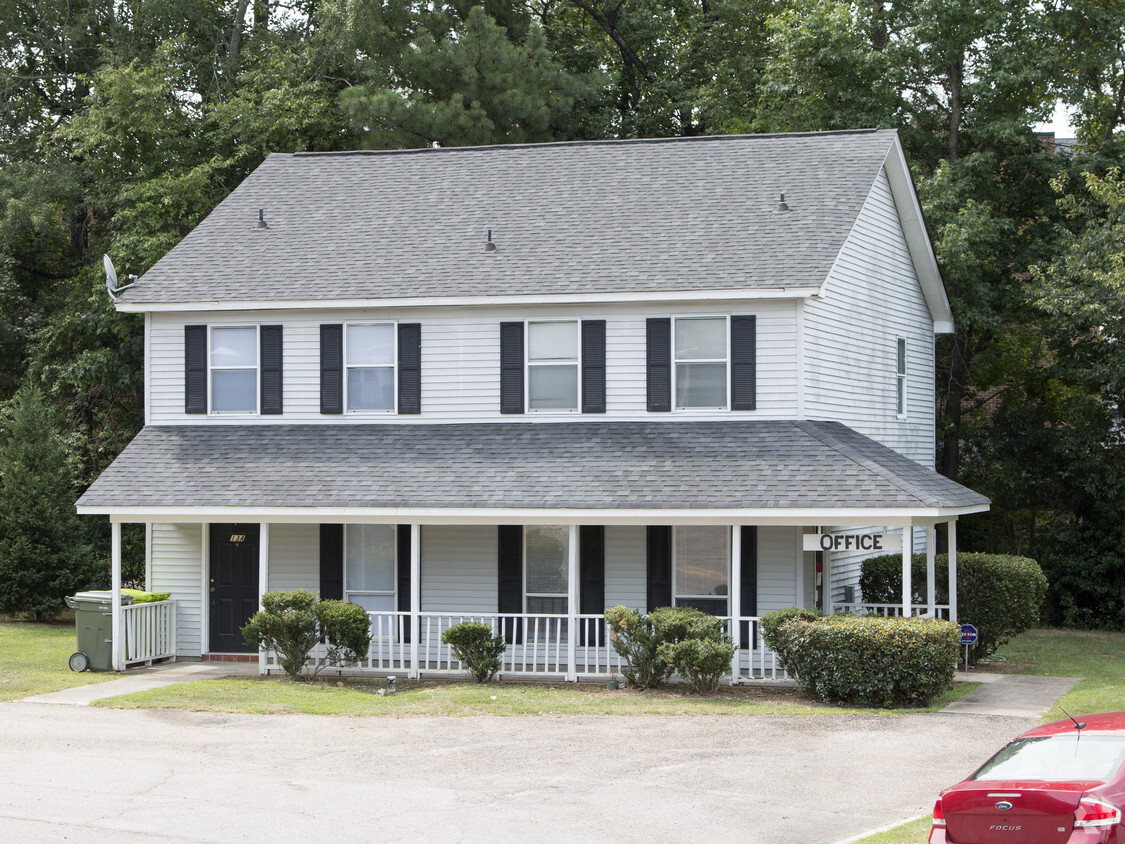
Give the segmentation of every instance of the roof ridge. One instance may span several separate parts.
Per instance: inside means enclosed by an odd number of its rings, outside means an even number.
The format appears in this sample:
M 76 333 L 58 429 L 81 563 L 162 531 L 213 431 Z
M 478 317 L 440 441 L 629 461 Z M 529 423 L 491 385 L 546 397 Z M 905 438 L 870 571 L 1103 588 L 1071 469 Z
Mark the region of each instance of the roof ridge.
M 929 506 L 940 506 L 940 499 L 924 492 L 915 485 L 886 469 L 851 445 L 842 440 L 824 426 L 838 425 L 848 428 L 839 422 L 802 420 L 793 423 L 799 428 L 854 462 L 881 477 L 905 493 L 912 496 L 922 503 Z M 911 460 L 886 446 L 882 446 L 890 452 L 905 460 Z
M 570 147 L 661 144 L 670 143 L 689 143 L 760 139 L 786 139 L 819 137 L 875 135 L 881 133 L 896 133 L 894 129 L 864 128 L 841 130 L 778 133 L 681 136 L 646 138 L 600 139 L 463 146 L 407 148 L 403 149 L 367 149 L 328 151 L 300 151 L 292 153 L 271 153 L 271 156 L 286 156 L 294 158 L 382 156 L 387 155 L 443 153 L 489 150 L 510 150 Z

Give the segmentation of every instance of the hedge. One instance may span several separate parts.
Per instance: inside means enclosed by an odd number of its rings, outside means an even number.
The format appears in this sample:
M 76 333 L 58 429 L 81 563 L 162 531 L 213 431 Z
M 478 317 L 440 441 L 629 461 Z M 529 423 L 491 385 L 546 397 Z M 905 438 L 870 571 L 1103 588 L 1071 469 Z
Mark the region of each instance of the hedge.
M 1025 557 L 977 553 L 962 553 L 957 556 L 958 582 L 958 622 L 974 624 L 980 636 L 970 655 L 973 662 L 992 653 L 1013 636 L 1025 631 L 1037 622 L 1047 588 L 1047 581 L 1037 561 Z M 870 603 L 901 603 L 902 559 L 898 554 L 868 558 L 863 563 L 860 584 L 864 601 Z M 915 603 L 926 603 L 926 558 L 923 553 L 912 556 L 912 594 Z M 948 555 L 942 554 L 935 557 L 936 604 L 948 604 Z
M 778 630 L 802 688 L 825 702 L 891 707 L 911 705 L 923 706 L 952 686 L 960 635 L 958 625 L 948 621 L 932 619 L 835 616 L 812 620 L 796 617 L 782 623 Z
M 788 642 L 788 636 L 784 634 L 781 629 L 786 622 L 799 618 L 808 621 L 815 621 L 822 617 L 820 610 L 813 608 L 784 608 L 767 613 L 761 617 L 760 622 L 762 639 L 770 650 L 776 654 L 786 671 L 795 673 L 795 666 Z
M 722 620 L 690 607 L 659 607 L 645 616 L 620 605 L 604 611 L 611 644 L 623 660 L 622 672 L 629 684 L 640 689 L 652 688 L 662 685 L 675 670 L 698 694 L 713 691 L 724 674 L 728 673 L 735 650 L 732 639 L 725 632 Z

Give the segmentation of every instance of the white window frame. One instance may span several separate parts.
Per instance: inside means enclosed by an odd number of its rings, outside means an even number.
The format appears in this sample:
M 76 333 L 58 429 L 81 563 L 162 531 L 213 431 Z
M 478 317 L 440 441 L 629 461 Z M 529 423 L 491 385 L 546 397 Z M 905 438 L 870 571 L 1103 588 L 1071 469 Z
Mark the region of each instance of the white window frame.
M 729 411 L 731 404 L 731 359 L 730 314 L 682 314 L 672 316 L 671 333 L 671 399 L 673 412 L 693 413 L 717 411 Z M 725 367 L 725 403 L 720 406 L 696 406 L 686 407 L 677 405 L 677 383 L 680 363 L 723 363 Z M 680 320 L 692 320 L 695 319 L 724 319 L 725 335 L 724 343 L 725 357 L 712 359 L 691 359 L 682 361 L 678 359 L 676 323 Z
M 896 380 L 895 408 L 897 418 L 902 419 L 907 418 L 908 404 L 908 380 L 907 376 L 908 370 L 908 350 L 906 337 L 897 337 L 895 346 Z
M 398 375 L 399 363 L 398 322 L 394 320 L 374 320 L 370 321 L 358 321 L 344 323 L 343 334 L 343 405 L 346 414 L 394 415 L 398 413 Z M 350 369 L 372 369 L 389 367 L 392 371 L 392 407 L 388 409 L 352 409 L 350 405 L 348 373 Z M 392 331 L 393 364 L 348 364 L 348 329 L 353 326 L 390 326 Z
M 370 525 L 356 523 L 344 524 L 343 561 L 343 592 L 344 600 L 349 602 L 352 595 L 360 596 L 391 597 L 392 609 L 383 612 L 398 612 L 398 570 L 399 538 L 397 525 L 390 525 L 392 531 L 393 547 L 391 563 L 393 590 L 389 591 L 371 590 L 348 590 L 348 532 L 355 528 L 362 528 Z
M 525 395 L 524 399 L 526 412 L 537 414 L 581 414 L 582 398 L 582 348 L 581 319 L 572 318 L 525 319 L 524 344 Z M 576 374 L 575 407 L 571 408 L 549 408 L 535 409 L 531 408 L 531 386 L 532 368 L 549 367 L 554 366 L 574 366 Z M 570 323 L 575 326 L 576 344 L 576 358 L 572 361 L 542 361 L 532 362 L 530 358 L 531 324 Z
M 261 353 L 260 324 L 243 324 L 213 324 L 208 326 L 206 355 L 207 367 L 207 386 L 208 414 L 220 416 L 251 416 L 260 414 L 261 404 Z M 255 375 L 255 405 L 253 410 L 215 410 L 213 383 L 213 371 L 245 371 L 252 368 L 244 366 L 215 366 L 212 361 L 212 352 L 214 347 L 213 334 L 216 329 L 253 329 L 255 333 L 255 364 L 253 368 Z
M 523 594 L 523 608 L 524 614 L 528 614 L 528 598 L 547 598 L 554 599 L 563 598 L 567 603 L 567 609 L 562 613 L 549 613 L 545 615 L 568 615 L 570 610 L 569 601 L 569 590 L 559 593 L 530 592 L 528 588 L 528 565 L 527 538 L 530 531 L 546 527 L 558 527 L 555 525 L 525 525 L 522 532 L 523 550 L 522 558 Z M 565 551 L 568 555 L 570 550 L 567 544 Z M 565 542 L 570 543 L 568 534 Z
M 732 579 L 731 564 L 731 546 L 732 540 L 730 526 L 701 525 L 700 527 L 707 527 L 722 531 L 725 537 L 724 541 L 725 547 L 724 559 L 726 560 L 726 582 L 728 593 L 724 596 L 679 594 L 677 577 L 679 565 L 677 549 L 676 534 L 682 526 L 672 526 L 673 534 L 671 546 L 672 556 L 672 582 L 671 586 L 673 606 L 679 606 L 681 598 L 686 601 L 697 600 L 726 600 L 726 610 L 721 617 L 729 616 L 731 605 L 731 596 L 730 592 Z

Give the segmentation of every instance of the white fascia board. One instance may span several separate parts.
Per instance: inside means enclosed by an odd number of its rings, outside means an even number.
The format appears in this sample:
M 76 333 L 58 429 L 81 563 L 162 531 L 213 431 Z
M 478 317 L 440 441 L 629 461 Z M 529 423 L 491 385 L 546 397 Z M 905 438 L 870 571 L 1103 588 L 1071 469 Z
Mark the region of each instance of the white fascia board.
M 518 508 L 490 509 L 468 508 L 316 508 L 139 506 L 135 507 L 77 506 L 79 515 L 108 514 L 112 522 L 153 522 L 176 523 L 206 522 L 355 523 L 453 525 L 507 524 L 666 525 L 725 524 L 798 526 L 822 524 L 864 526 L 875 524 L 899 525 L 912 520 L 942 520 L 988 510 L 989 504 L 960 508 L 887 508 L 730 509 L 578 510 Z
M 458 297 L 426 297 L 369 299 L 230 301 L 155 303 L 116 302 L 118 312 L 131 313 L 276 310 L 309 310 L 383 308 L 467 307 L 629 303 L 776 300 L 808 298 L 819 294 L 820 286 L 804 286 L 761 289 L 743 288 L 686 291 L 602 293 L 598 294 L 540 294 Z
M 954 331 L 953 316 L 913 180 L 900 140 L 896 135 L 884 163 L 884 167 L 919 282 L 933 321 L 935 334 L 948 334 Z

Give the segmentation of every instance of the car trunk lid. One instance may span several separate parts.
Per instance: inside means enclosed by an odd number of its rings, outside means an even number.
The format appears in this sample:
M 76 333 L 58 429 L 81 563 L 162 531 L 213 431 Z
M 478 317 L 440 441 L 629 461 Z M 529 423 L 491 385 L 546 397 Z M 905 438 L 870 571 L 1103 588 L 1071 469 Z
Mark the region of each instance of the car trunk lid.
M 943 794 L 942 803 L 949 841 L 963 844 L 1065 844 L 1073 828 L 1075 809 L 1088 783 L 1026 783 L 1023 789 L 1019 784 L 977 781 L 959 785 Z

